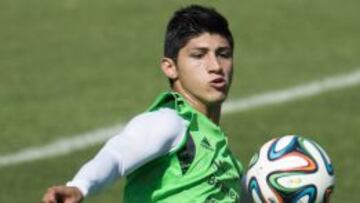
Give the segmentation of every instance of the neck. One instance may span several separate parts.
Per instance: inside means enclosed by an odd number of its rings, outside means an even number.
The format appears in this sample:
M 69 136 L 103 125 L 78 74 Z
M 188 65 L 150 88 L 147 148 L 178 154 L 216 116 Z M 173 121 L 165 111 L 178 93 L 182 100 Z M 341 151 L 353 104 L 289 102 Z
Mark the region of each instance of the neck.
M 209 107 L 208 108 L 206 112 L 201 112 L 205 115 L 212 121 L 216 124 L 219 125 L 220 121 L 221 109 L 221 105 L 217 105 L 219 106 Z
M 181 94 L 190 105 L 195 109 L 206 116 L 207 117 L 214 123 L 218 125 L 219 125 L 221 112 L 221 104 L 217 104 L 209 105 L 201 101 L 192 95 L 188 93 L 182 89 L 177 88 L 173 88 L 173 90 Z

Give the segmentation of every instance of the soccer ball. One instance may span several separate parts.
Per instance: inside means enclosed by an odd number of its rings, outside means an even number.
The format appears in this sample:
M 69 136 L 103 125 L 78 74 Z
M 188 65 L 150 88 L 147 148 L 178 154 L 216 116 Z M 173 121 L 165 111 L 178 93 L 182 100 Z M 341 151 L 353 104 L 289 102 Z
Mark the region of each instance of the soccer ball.
M 259 152 L 254 155 L 251 160 L 249 165 L 249 169 L 246 174 L 246 186 L 250 197 L 257 203 L 312 203 L 329 202 L 329 197 L 333 190 L 335 178 L 333 167 L 331 162 L 325 151 L 315 142 L 305 138 L 293 135 L 289 135 L 273 139 L 264 144 L 261 148 Z

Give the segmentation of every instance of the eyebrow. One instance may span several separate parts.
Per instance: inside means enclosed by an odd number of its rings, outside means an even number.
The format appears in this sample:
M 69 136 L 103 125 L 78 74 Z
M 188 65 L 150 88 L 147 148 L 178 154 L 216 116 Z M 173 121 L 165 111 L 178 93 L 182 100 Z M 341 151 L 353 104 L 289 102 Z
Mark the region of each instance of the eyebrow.
M 194 48 L 190 48 L 190 50 L 196 50 L 203 51 L 207 51 L 210 49 L 207 47 L 192 47 Z M 232 49 L 228 46 L 224 46 L 216 48 L 216 51 L 219 51 L 230 50 Z
M 210 49 L 206 47 L 193 47 L 195 48 L 190 48 L 191 51 L 197 51 L 206 52 Z
M 227 46 L 223 46 L 225 47 L 220 47 L 215 50 L 219 51 L 232 51 L 231 47 Z

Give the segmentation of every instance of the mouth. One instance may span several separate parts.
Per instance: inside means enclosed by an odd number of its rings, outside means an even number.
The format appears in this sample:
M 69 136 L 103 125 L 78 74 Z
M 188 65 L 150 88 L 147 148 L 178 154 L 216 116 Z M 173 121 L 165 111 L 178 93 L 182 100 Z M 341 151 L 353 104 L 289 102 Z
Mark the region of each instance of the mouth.
M 227 87 L 227 83 L 225 79 L 223 78 L 217 78 L 215 79 L 210 81 L 210 86 L 216 89 L 217 90 L 222 91 L 222 92 L 226 91 Z

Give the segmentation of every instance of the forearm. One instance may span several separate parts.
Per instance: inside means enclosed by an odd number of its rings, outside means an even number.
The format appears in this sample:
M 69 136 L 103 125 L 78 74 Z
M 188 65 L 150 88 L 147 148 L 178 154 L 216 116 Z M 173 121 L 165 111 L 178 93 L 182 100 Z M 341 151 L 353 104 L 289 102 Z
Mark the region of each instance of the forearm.
M 82 193 L 84 197 L 97 191 L 98 191 L 105 186 L 110 184 L 115 181 L 118 177 L 122 176 L 120 169 L 122 164 L 119 159 L 116 159 L 113 154 L 104 147 L 94 158 L 81 167 L 81 168 L 75 176 L 72 181 L 68 182 L 66 186 L 73 186 L 78 188 Z

